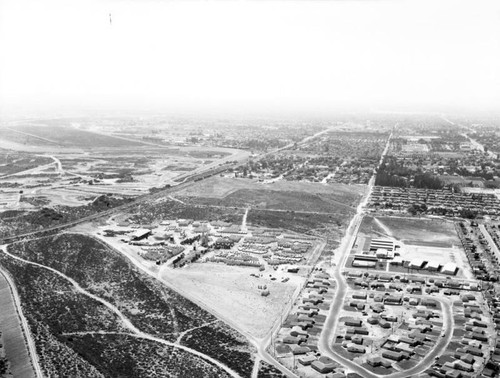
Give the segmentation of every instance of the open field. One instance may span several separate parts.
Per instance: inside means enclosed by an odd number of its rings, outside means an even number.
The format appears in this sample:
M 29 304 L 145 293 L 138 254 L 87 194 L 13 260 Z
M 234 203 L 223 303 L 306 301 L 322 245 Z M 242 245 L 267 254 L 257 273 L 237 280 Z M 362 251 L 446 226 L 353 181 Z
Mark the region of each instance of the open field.
M 24 334 L 9 285 L 2 272 L 0 270 L 0 320 L 2 339 L 3 347 L 5 351 L 5 355 L 10 364 L 9 369 L 12 373 L 14 377 L 25 377 L 27 378 L 36 377 L 35 372 L 32 366 L 31 359 L 26 343 Z
M 345 214 L 353 211 L 353 208 L 341 202 L 335 200 L 328 194 L 318 194 L 303 192 L 256 190 L 239 189 L 223 198 L 224 199 L 204 198 L 200 197 L 184 199 L 185 198 L 179 197 L 187 202 L 199 205 L 203 205 L 225 207 L 250 207 L 255 209 L 259 209 L 306 212 L 329 213 L 340 213 Z
M 211 221 L 220 220 L 231 223 L 240 223 L 244 213 L 243 209 L 208 207 L 201 207 L 185 204 L 171 199 L 163 198 L 152 203 L 142 204 L 131 209 L 129 218 L 134 222 L 139 224 L 152 223 L 158 223 L 166 219 L 189 219 L 201 221 Z
M 222 314 L 229 319 L 233 319 L 244 329 L 255 337 L 260 338 L 265 336 L 281 313 L 286 303 L 299 285 L 300 277 L 285 283 L 280 282 L 281 272 L 262 272 L 262 278 L 257 268 L 230 266 L 212 263 L 205 263 L 201 264 L 191 264 L 181 269 L 162 269 L 159 277 L 189 292 L 200 301 L 204 303 L 216 312 Z M 271 295 L 265 297 L 260 294 L 259 285 L 266 285 Z M 279 278 L 275 281 L 270 280 L 270 275 Z M 258 277 L 250 277 L 251 272 L 260 276 Z
M 315 234 L 328 232 L 340 235 L 342 229 L 349 221 L 365 189 L 365 186 L 349 186 L 341 184 L 324 185 L 317 183 L 309 183 L 282 181 L 277 181 L 272 184 L 263 184 L 253 180 L 238 179 L 221 177 L 214 177 L 195 184 L 175 194 L 176 197 L 186 203 L 186 208 L 191 207 L 197 208 L 203 212 L 207 207 L 213 210 L 226 208 L 241 211 L 246 208 L 250 208 L 248 215 L 248 223 L 255 226 L 284 229 L 302 233 Z
M 336 201 L 346 206 L 355 207 L 366 189 L 364 185 L 351 185 L 335 184 L 325 185 L 318 183 L 297 182 L 280 180 L 276 181 L 271 184 L 264 184 L 255 180 L 221 177 L 213 177 L 197 183 L 179 192 L 179 196 L 193 197 L 224 198 L 239 190 L 246 190 L 257 193 L 262 192 L 273 196 L 273 192 L 294 193 L 304 193 L 321 197 L 325 197 L 332 201 Z
M 5 150 L 0 150 L 0 176 L 9 175 L 13 174 L 18 172 L 27 170 L 53 163 L 53 160 L 49 157 L 33 155 L 24 153 L 16 153 L 11 151 Z
M 91 149 L 97 147 L 117 147 L 132 146 L 132 147 L 144 145 L 143 143 L 95 133 L 66 126 L 56 126 L 52 125 L 49 127 L 41 125 L 21 125 L 12 127 L 1 129 L 2 138 L 12 142 L 36 145 L 54 145 L 68 147 L 73 147 Z
M 416 244 L 423 243 L 428 246 L 433 246 L 429 243 L 435 243 L 435 247 L 449 247 L 461 245 L 458 237 L 453 222 L 437 219 L 415 218 L 385 217 L 376 217 L 376 222 L 378 219 L 380 228 L 381 227 L 392 237 L 407 244 Z
M 294 212 L 280 212 L 269 210 L 251 209 L 248 214 L 247 222 L 251 225 L 261 227 L 282 229 L 305 234 L 314 235 L 329 233 L 330 237 L 340 240 L 342 230 L 348 223 L 353 213 L 335 215 L 325 214 L 317 214 Z

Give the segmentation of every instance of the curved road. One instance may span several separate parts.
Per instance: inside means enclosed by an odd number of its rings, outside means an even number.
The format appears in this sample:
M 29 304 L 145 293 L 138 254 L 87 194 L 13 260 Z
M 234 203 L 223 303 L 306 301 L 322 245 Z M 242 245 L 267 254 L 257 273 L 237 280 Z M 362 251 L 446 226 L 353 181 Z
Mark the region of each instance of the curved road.
M 374 185 L 375 175 L 371 179 L 368 186 L 368 190 L 365 197 L 358 207 L 357 212 L 351 221 L 342 242 L 337 251 L 338 260 L 333 272 L 333 278 L 335 279 L 337 288 L 334 299 L 330 308 L 330 312 L 324 325 L 318 343 L 318 347 L 321 353 L 327 355 L 335 361 L 347 367 L 366 378 L 376 378 L 381 376 L 371 372 L 350 360 L 336 353 L 332 348 L 334 336 L 336 332 L 340 312 L 344 305 L 344 302 L 348 288 L 345 278 L 342 274 L 342 270 L 345 265 L 351 249 L 354 243 L 364 216 L 363 209 L 369 198 Z M 432 350 L 414 367 L 410 369 L 388 375 L 382 375 L 386 378 L 403 378 L 420 373 L 425 370 L 434 362 L 434 358 L 439 355 L 444 351 L 451 339 L 453 332 L 454 321 L 450 303 L 447 299 L 429 296 L 421 296 L 413 295 L 417 297 L 429 297 L 439 301 L 442 310 L 443 318 L 443 329 L 445 337 L 439 336 L 438 341 Z M 388 150 L 392 133 L 389 138 L 385 149 L 380 159 L 379 166 L 382 164 L 384 157 Z

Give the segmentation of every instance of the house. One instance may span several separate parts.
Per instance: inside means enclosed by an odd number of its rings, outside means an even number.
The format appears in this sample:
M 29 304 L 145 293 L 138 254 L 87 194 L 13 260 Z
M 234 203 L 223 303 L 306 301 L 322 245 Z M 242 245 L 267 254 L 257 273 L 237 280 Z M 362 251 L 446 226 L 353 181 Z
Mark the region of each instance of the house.
M 384 320 L 380 320 L 379 323 L 380 327 L 385 328 L 383 329 L 388 329 L 392 327 L 391 323 Z
M 389 295 L 391 296 L 387 296 L 384 301 L 385 304 L 394 305 L 402 305 L 402 297 L 400 296 Z
M 381 318 L 387 321 L 392 322 L 397 322 L 397 316 L 391 315 L 381 315 Z
M 376 367 L 381 366 L 382 360 L 383 359 L 379 356 L 369 356 L 366 361 L 370 366 Z
M 366 300 L 367 296 L 367 294 L 365 293 L 354 293 L 352 297 L 354 298 L 352 299 L 357 299 Z
M 346 319 L 344 323 L 346 326 L 357 327 L 361 327 L 362 325 L 362 320 L 358 319 Z
M 468 353 L 474 356 L 483 357 L 484 354 L 482 350 L 478 348 L 470 346 L 467 346 L 465 349 L 464 347 L 465 353 Z
M 361 327 L 359 328 L 355 328 L 355 334 L 369 335 L 369 333 L 368 329 Z
M 297 337 L 308 337 L 308 333 L 301 328 L 302 327 L 297 326 L 293 326 L 291 332 L 290 331 L 290 336 Z
M 316 356 L 312 355 L 305 355 L 307 356 L 300 357 L 298 360 L 298 362 L 302 365 L 307 366 L 311 365 L 312 362 L 316 361 Z
M 474 326 L 483 328 L 487 328 L 487 323 L 480 321 L 476 320 L 472 320 L 474 321 L 472 322 Z
M 400 342 L 393 347 L 395 351 L 400 352 L 406 352 L 410 354 L 413 354 L 414 352 L 413 348 L 411 347 L 407 344 L 403 342 Z
M 398 361 L 402 361 L 400 360 L 404 359 L 404 355 L 400 352 L 397 352 L 386 350 L 385 349 L 382 353 L 382 357 L 387 358 L 391 360 Z
M 349 343 L 347 347 L 347 351 L 351 353 L 365 353 L 365 349 L 363 346 L 352 343 Z
M 437 307 L 437 302 L 436 300 L 423 298 L 421 301 L 421 305 L 423 306 L 430 307 Z
M 364 340 L 364 338 L 363 337 L 358 335 L 355 335 L 351 337 L 351 341 L 355 344 L 362 345 Z
M 329 362 L 322 360 L 323 356 L 322 356 L 319 360 L 313 361 L 310 366 L 315 370 L 322 374 L 326 374 L 334 371 L 336 365 L 333 361 Z
M 289 336 L 285 336 L 283 339 L 283 343 L 288 344 L 299 344 L 302 340 L 302 338 L 300 337 Z

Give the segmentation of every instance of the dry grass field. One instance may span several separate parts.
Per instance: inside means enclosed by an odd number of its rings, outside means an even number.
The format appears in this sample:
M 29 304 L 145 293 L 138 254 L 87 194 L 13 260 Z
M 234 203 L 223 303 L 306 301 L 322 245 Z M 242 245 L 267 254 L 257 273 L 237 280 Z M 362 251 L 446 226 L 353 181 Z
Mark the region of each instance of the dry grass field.
M 376 220 L 382 228 L 388 232 L 389 236 L 393 237 L 407 244 L 411 244 L 441 247 L 451 247 L 454 245 L 460 245 L 460 241 L 457 234 L 453 222 L 437 219 L 411 218 L 389 217 L 377 217 Z
M 287 302 L 303 279 L 297 275 L 285 283 L 281 282 L 282 271 L 271 271 L 259 272 L 257 268 L 240 267 L 211 263 L 202 264 L 191 264 L 182 269 L 162 269 L 160 278 L 190 293 L 192 297 L 207 305 L 211 310 L 227 319 L 232 319 L 243 330 L 258 338 L 264 337 L 271 328 L 273 324 L 280 316 Z M 266 285 L 271 295 L 265 297 L 260 294 L 259 286 Z M 254 277 L 249 275 L 253 273 L 263 277 Z M 271 280 L 271 276 L 279 279 Z
M 299 192 L 327 196 L 336 201 L 347 206 L 356 206 L 361 196 L 365 193 L 366 187 L 362 185 L 354 185 L 332 184 L 326 185 L 319 183 L 297 182 L 280 180 L 270 184 L 264 184 L 255 180 L 237 178 L 217 177 L 213 177 L 206 180 L 201 181 L 179 192 L 179 195 L 189 197 L 198 197 L 223 198 L 239 190 L 275 192 Z

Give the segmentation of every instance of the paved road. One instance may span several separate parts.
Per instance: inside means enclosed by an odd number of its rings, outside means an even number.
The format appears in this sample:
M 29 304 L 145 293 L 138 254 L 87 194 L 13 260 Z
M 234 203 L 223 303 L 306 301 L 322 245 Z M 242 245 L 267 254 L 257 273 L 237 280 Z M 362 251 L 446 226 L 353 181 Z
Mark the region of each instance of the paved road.
M 499 261 L 500 261 L 500 252 L 498 248 L 495 243 L 490 234 L 486 229 L 485 225 L 484 224 L 480 224 L 479 227 L 482 233 L 486 239 L 489 245 Z

